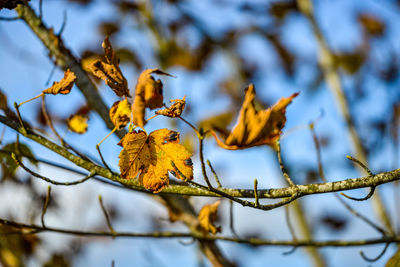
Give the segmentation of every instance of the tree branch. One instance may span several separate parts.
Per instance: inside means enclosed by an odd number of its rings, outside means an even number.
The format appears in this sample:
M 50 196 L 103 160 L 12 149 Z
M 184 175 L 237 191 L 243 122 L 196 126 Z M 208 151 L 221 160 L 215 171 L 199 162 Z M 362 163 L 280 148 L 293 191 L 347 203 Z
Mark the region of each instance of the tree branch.
M 115 238 L 119 237 L 140 238 L 174 238 L 191 237 L 202 240 L 211 241 L 215 241 L 219 240 L 236 243 L 247 244 L 255 246 L 282 246 L 311 247 L 352 247 L 372 245 L 387 243 L 400 243 L 400 236 L 371 239 L 357 240 L 329 240 L 325 241 L 309 240 L 274 240 L 254 238 L 244 239 L 234 237 L 222 236 L 206 235 L 198 233 L 162 232 L 141 233 L 129 232 L 116 232 L 114 233 L 101 231 L 95 232 L 89 231 L 71 230 L 62 228 L 50 227 L 44 227 L 39 225 L 22 223 L 17 222 L 0 218 L 0 225 L 5 225 L 13 227 L 20 230 L 34 230 L 34 233 L 52 232 L 62 234 L 92 237 L 106 237 Z M 14 231 L 16 232 L 4 233 L 5 234 L 25 234 L 20 231 Z
M 336 192 L 381 185 L 387 183 L 400 180 L 400 169 L 390 171 L 377 174 L 372 177 L 368 176 L 357 178 L 343 180 L 341 181 L 302 185 L 296 185 L 296 187 L 287 187 L 275 189 L 258 189 L 258 198 L 283 198 L 292 196 L 297 192 L 299 197 L 316 194 Z M 123 185 L 124 186 L 137 191 L 150 192 L 140 185 L 137 179 L 123 179 L 119 176 L 114 174 L 108 170 L 94 163 L 85 160 L 73 154 L 64 148 L 35 133 L 29 129 L 25 132 L 23 127 L 16 122 L 4 116 L 0 115 L 0 122 L 4 124 L 18 132 L 22 135 L 44 146 L 60 155 L 78 166 L 90 171 L 95 171 L 98 175 Z M 168 185 L 159 195 L 173 194 L 199 196 L 209 196 L 220 197 L 220 194 L 204 189 L 191 187 L 182 185 Z M 234 197 L 247 198 L 254 198 L 254 190 L 250 189 L 236 189 L 222 188 L 217 190 Z

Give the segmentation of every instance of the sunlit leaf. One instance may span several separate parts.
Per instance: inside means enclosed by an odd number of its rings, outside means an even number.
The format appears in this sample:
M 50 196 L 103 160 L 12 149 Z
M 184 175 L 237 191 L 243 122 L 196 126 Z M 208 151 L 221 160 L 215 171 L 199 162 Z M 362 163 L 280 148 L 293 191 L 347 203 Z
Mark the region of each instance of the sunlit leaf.
M 145 108 L 155 109 L 156 108 L 161 108 L 163 105 L 163 85 L 160 79 L 155 80 L 152 74 L 165 75 L 175 77 L 159 69 L 145 69 L 140 75 L 136 84 L 134 101 L 132 107 L 133 123 L 138 126 L 142 127 L 146 124 L 145 117 Z
M 170 100 L 171 103 L 174 103 L 168 108 L 157 111 L 156 110 L 156 114 L 162 115 L 170 117 L 180 117 L 184 109 L 186 102 L 185 97 L 184 95 L 183 99 L 178 99 Z
M 104 80 L 107 85 L 120 97 L 125 96 L 129 96 L 129 92 L 127 80 L 126 80 L 119 67 L 119 62 L 114 52 L 108 37 L 106 37 L 102 44 L 104 50 L 105 56 L 105 61 L 97 59 L 91 62 L 87 68 L 91 71 L 93 75 Z
M 64 72 L 64 77 L 58 82 L 54 82 L 52 86 L 49 88 L 42 91 L 45 94 L 54 94 L 52 95 L 61 94 L 66 94 L 70 93 L 71 90 L 76 79 L 76 75 L 71 71 L 68 68 L 68 70 Z
M 110 109 L 109 114 L 110 118 L 114 125 L 117 129 L 120 129 L 124 127 L 129 123 L 131 112 L 131 106 L 126 98 L 125 100 L 115 102 Z
M 213 234 L 215 234 L 219 232 L 221 232 L 221 227 L 215 227 L 214 223 L 217 217 L 217 212 L 221 201 L 219 200 L 212 204 L 206 205 L 203 206 L 199 213 L 198 218 L 200 225 L 204 230 Z
M 236 124 L 226 139 L 222 142 L 214 133 L 217 143 L 223 148 L 232 150 L 250 148 L 248 147 L 263 145 L 268 145 L 276 149 L 276 140 L 280 137 L 281 131 L 286 122 L 286 118 L 285 114 L 287 105 L 291 103 L 292 99 L 298 95 L 298 93 L 293 94 L 287 98 L 282 98 L 270 108 L 261 111 L 256 110 L 254 101 L 255 99 L 255 89 L 253 84 L 250 84 L 246 90 L 245 98 L 241 108 L 239 116 Z
M 88 117 L 84 115 L 78 113 L 70 116 L 67 121 L 68 128 L 73 132 L 80 134 L 82 134 L 86 133 L 88 127 L 87 120 L 88 122 Z
M 179 144 L 179 133 L 166 129 L 160 129 L 153 132 L 148 135 L 142 131 L 134 131 L 127 134 L 123 137 L 119 143 L 123 148 L 119 156 L 119 165 L 122 178 L 135 179 L 139 173 L 139 181 L 148 189 L 155 193 L 160 192 L 163 188 L 169 184 L 168 171 L 174 172 L 177 178 L 184 179 L 193 179 L 193 165 L 190 158 L 191 154 L 187 151 L 185 147 Z

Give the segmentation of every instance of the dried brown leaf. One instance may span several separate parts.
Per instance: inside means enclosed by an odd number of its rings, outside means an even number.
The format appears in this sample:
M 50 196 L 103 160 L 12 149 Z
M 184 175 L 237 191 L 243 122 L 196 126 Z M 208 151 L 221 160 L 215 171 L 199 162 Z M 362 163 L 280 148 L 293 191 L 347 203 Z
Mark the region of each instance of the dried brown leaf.
M 156 114 L 162 115 L 170 117 L 180 117 L 185 107 L 186 101 L 186 96 L 184 96 L 183 99 L 178 99 L 170 100 L 170 103 L 174 103 L 168 108 L 157 111 L 156 110 Z
M 142 131 L 134 131 L 127 134 L 123 137 L 119 143 L 123 148 L 119 156 L 119 164 L 122 178 L 133 179 L 139 174 L 139 180 L 145 188 L 155 193 L 159 192 L 169 184 L 168 171 L 175 173 L 176 177 L 183 180 L 188 179 L 193 179 L 193 165 L 190 158 L 191 154 L 187 151 L 185 147 L 179 144 L 179 133 L 166 129 L 160 129 L 153 132 L 148 135 Z M 175 167 L 171 164 L 174 163 Z
M 198 218 L 200 225 L 204 230 L 213 234 L 215 234 L 219 232 L 221 232 L 221 227 L 215 227 L 214 223 L 217 217 L 217 212 L 221 201 L 219 200 L 212 204 L 206 205 L 201 209 L 199 213 Z
M 365 13 L 358 15 L 358 19 L 360 23 L 364 29 L 369 35 L 374 36 L 382 36 L 384 33 L 386 29 L 386 25 L 385 24 L 380 18 L 375 16 L 376 15 Z
M 134 101 L 132 107 L 133 122 L 136 126 L 142 127 L 146 124 L 145 117 L 145 109 L 146 107 L 151 109 L 160 108 L 163 106 L 163 85 L 160 79 L 155 80 L 152 74 L 166 75 L 168 76 L 175 77 L 159 69 L 145 69 L 140 75 L 136 84 Z
M 64 76 L 59 82 L 54 82 L 52 86 L 42 91 L 45 94 L 51 94 L 55 95 L 60 94 L 66 94 L 70 93 L 71 90 L 76 79 L 76 77 L 74 73 L 68 69 L 65 71 Z
M 250 84 L 246 90 L 245 98 L 241 108 L 239 116 L 235 127 L 231 131 L 225 141 L 220 140 L 216 134 L 212 132 L 218 144 L 223 148 L 232 150 L 243 149 L 255 146 L 264 145 L 269 145 L 275 149 L 277 149 L 276 142 L 280 135 L 281 131 L 285 124 L 286 120 L 285 114 L 287 105 L 291 103 L 292 99 L 298 95 L 298 93 L 296 93 L 287 98 L 282 98 L 273 106 L 264 110 L 257 111 L 254 104 L 255 96 L 255 88 L 253 84 Z
M 109 114 L 110 118 L 114 125 L 117 129 L 120 129 L 124 127 L 129 123 L 131 112 L 131 106 L 128 101 L 129 100 L 125 99 L 121 101 L 116 101 L 112 106 L 109 112 Z
M 104 50 L 105 56 L 105 61 L 99 59 L 93 60 L 87 68 L 91 71 L 93 75 L 99 78 L 104 80 L 107 85 L 120 97 L 125 96 L 129 96 L 128 84 L 119 67 L 119 62 L 114 52 L 108 37 L 106 37 L 102 44 Z

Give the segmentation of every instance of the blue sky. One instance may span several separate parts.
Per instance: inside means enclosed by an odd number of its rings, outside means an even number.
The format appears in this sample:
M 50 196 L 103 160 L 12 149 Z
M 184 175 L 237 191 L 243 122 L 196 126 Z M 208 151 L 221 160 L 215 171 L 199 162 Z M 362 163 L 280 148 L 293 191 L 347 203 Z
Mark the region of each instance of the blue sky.
M 291 80 L 278 66 L 278 61 L 271 45 L 257 35 L 248 35 L 240 42 L 236 52 L 246 56 L 265 71 L 254 81 L 259 97 L 264 100 L 273 101 L 298 91 L 302 92 L 287 109 L 287 123 L 285 131 L 301 126 L 282 140 L 283 153 L 289 166 L 294 166 L 294 176 L 301 171 L 300 166 L 316 166 L 315 151 L 310 133 L 305 126 L 319 116 L 322 108 L 325 114 L 316 127 L 319 136 L 332 135 L 331 144 L 322 150 L 328 179 L 337 180 L 359 176 L 355 169 L 349 168 L 345 156 L 352 153 L 340 114 L 337 110 L 334 99 L 326 85 L 313 95 L 303 88 L 313 76 L 313 69 L 306 64 L 298 66 L 300 74 Z M 122 216 L 113 226 L 119 231 L 151 231 L 151 217 L 167 218 L 167 211 L 158 203 L 142 193 L 128 192 L 106 187 L 96 182 L 89 182 L 72 188 L 53 188 L 60 198 L 60 209 L 56 212 L 47 214 L 47 224 L 61 227 L 89 229 L 94 225 L 104 226 L 104 220 L 97 202 L 97 195 L 102 194 L 105 201 L 117 205 Z M 37 95 L 47 87 L 45 83 L 53 67 L 42 44 L 22 22 L 0 22 L 0 87 L 7 95 L 10 103 L 23 101 Z M 335 50 L 353 49 L 362 39 L 359 26 L 355 21 L 354 12 L 367 11 L 376 13 L 389 24 L 386 41 L 375 41 L 373 51 L 378 59 L 386 59 L 388 43 L 398 55 L 400 31 L 398 10 L 391 1 L 340 1 L 314 1 L 318 21 L 331 47 Z M 74 266 L 109 266 L 114 258 L 117 266 L 132 266 L 132 261 L 138 266 L 196 266 L 198 257 L 196 245 L 184 246 L 176 240 L 156 240 L 134 239 L 108 240 L 90 240 L 81 256 L 74 261 Z M 193 111 L 188 119 L 194 122 L 227 109 L 229 105 L 229 98 L 222 96 L 212 98 L 220 81 L 232 75 L 232 62 L 222 52 L 215 55 L 207 64 L 207 69 L 197 74 L 177 67 L 167 70 L 178 78 L 162 78 L 167 98 L 181 98 L 184 94 Z M 212 139 L 206 141 L 205 154 L 217 168 L 224 185 L 228 187 L 252 188 L 254 179 L 258 179 L 260 188 L 281 187 L 283 183 L 275 155 L 270 148 L 253 148 L 242 151 L 228 151 L 218 148 Z M 47 25 L 59 29 L 62 23 L 63 13 L 67 12 L 67 23 L 63 35 L 67 45 L 76 56 L 88 47 L 100 47 L 103 38 L 96 29 L 99 19 L 115 19 L 115 11 L 107 1 L 97 1 L 88 9 L 61 1 L 43 1 L 43 17 Z M 379 236 L 372 229 L 350 215 L 330 194 L 304 197 L 308 218 L 319 239 L 355 239 Z M 221 246 L 229 258 L 237 260 L 241 266 L 264 266 L 268 263 L 272 266 L 310 266 L 309 258 L 301 248 L 289 256 L 282 255 L 288 248 L 255 248 L 220 242 Z M 243 234 L 258 231 L 262 237 L 276 239 L 290 239 L 290 234 L 286 226 L 283 208 L 267 212 L 263 212 L 235 206 L 235 223 L 237 231 Z M 193 9 L 202 22 L 216 34 L 231 26 L 239 27 L 253 18 L 239 12 L 233 7 L 241 1 L 230 3 L 222 1 L 223 10 L 210 10 L 213 1 L 187 1 L 187 6 Z M 380 117 L 386 113 L 386 105 L 398 88 L 398 84 L 384 84 L 373 77 L 366 77 L 365 86 L 369 96 L 352 108 L 360 122 L 375 117 Z M 308 23 L 295 14 L 285 22 L 282 38 L 291 50 L 307 61 L 315 61 L 317 57 L 317 48 Z M 147 33 L 140 32 L 131 21 L 127 21 L 127 27 L 123 29 L 124 37 L 118 37 L 114 47 L 130 47 L 139 51 L 145 66 L 149 68 L 156 67 Z M 95 146 L 108 132 L 97 115 L 92 114 L 87 134 L 79 136 L 60 127 L 59 132 L 72 144 L 97 158 Z M 0 188 L 0 197 L 5 204 L 0 205 L 0 215 L 5 216 L 10 209 L 18 210 L 19 219 L 23 220 L 30 201 L 23 190 L 10 186 Z M 323 248 L 322 252 L 329 260 L 329 266 L 363 266 L 368 264 L 358 255 L 360 248 Z M 68 96 L 47 96 L 48 109 L 55 114 L 65 117 L 85 101 L 76 86 Z M 317 224 L 318 217 L 325 212 L 339 213 L 351 221 L 345 231 L 333 232 Z M 390 160 L 393 151 L 387 141 L 379 155 L 370 158 L 371 170 L 390 170 L 393 166 Z M 118 156 L 120 148 L 116 137 L 110 137 L 101 147 L 106 160 L 114 169 L 118 169 Z M 46 233 L 46 243 L 39 250 L 39 259 L 45 260 L 49 248 L 62 250 L 69 237 Z M 34 120 L 39 100 L 21 107 L 22 116 L 29 121 Z M 41 165 L 38 171 L 52 177 L 73 179 L 77 177 Z M 61 158 L 37 145 L 31 144 L 35 155 L 64 163 Z M 132 90 L 139 74 L 133 67 L 123 65 L 122 68 Z M 382 190 L 385 201 L 394 215 L 392 185 L 383 185 Z M 223 219 L 223 234 L 229 235 L 228 218 L 229 203 L 225 200 L 220 208 Z M 351 203 L 358 210 L 375 219 L 371 209 L 371 201 Z M 101 84 L 101 93 L 109 107 L 117 98 L 110 89 Z M 167 119 L 157 119 L 150 122 L 146 131 L 170 126 Z M 356 82 L 354 77 L 345 76 L 343 80 L 346 92 L 351 95 Z M 194 155 L 195 180 L 202 183 L 198 155 Z M 194 198 L 194 205 L 198 211 L 204 203 L 211 203 L 213 199 Z M 378 254 L 382 245 L 362 249 L 372 257 Z M 381 266 L 393 253 L 395 247 L 391 247 L 385 256 L 372 266 Z M 184 227 L 178 223 L 172 225 L 164 222 L 165 229 L 186 231 Z M 160 1 L 155 7 L 161 16 L 170 16 Z M 15 133 L 7 129 L 4 139 L 5 143 L 15 139 Z M 59 80 L 62 76 L 62 72 L 57 68 L 51 80 Z M 186 126 L 179 125 L 182 135 L 192 134 Z M 45 192 L 48 185 L 38 180 L 35 184 Z M 14 16 L 13 11 L 2 10 L 0 16 Z M 357 190 L 350 195 L 363 195 L 365 190 Z M 32 6 L 37 7 L 39 1 L 31 1 Z M 196 43 L 196 33 L 192 41 Z M 253 4 L 261 1 L 248 1 Z

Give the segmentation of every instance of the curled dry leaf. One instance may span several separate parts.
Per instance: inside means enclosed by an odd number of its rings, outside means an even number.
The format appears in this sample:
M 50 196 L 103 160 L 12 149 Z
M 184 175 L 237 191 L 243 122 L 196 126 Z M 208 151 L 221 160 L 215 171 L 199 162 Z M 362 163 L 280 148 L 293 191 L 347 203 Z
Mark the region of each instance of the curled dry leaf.
M 298 95 L 298 93 L 296 93 L 287 98 L 282 98 L 273 106 L 264 110 L 257 111 L 254 104 L 255 96 L 255 88 L 253 84 L 250 84 L 246 90 L 245 96 L 236 125 L 224 141 L 220 140 L 215 132 L 211 132 L 214 136 L 219 146 L 223 148 L 232 150 L 243 149 L 266 144 L 277 150 L 276 142 L 279 137 L 286 122 L 285 111 L 286 113 L 286 107 L 291 103 L 292 99 Z
M 162 115 L 170 117 L 180 117 L 185 107 L 186 102 L 185 98 L 186 98 L 184 95 L 183 99 L 178 99 L 170 100 L 170 103 L 174 103 L 168 108 L 157 111 L 156 110 L 156 114 Z
M 66 94 L 70 93 L 71 90 L 76 79 L 76 75 L 71 71 L 68 68 L 64 73 L 64 77 L 58 82 L 54 82 L 53 85 L 49 88 L 42 91 L 42 93 L 47 94 L 51 94 L 55 95 L 60 94 Z
M 163 85 L 160 79 L 155 80 L 152 74 L 166 75 L 168 76 L 175 77 L 159 69 L 145 69 L 140 75 L 136 84 L 134 102 L 132 106 L 133 123 L 138 126 L 142 127 L 146 124 L 145 117 L 145 109 L 146 107 L 151 109 L 160 108 L 163 106 Z
M 214 225 L 215 220 L 216 220 L 218 208 L 220 204 L 220 199 L 212 204 L 206 205 L 201 209 L 199 213 L 198 218 L 200 225 L 204 230 L 213 234 L 215 234 L 219 232 L 221 232 L 221 228 Z
M 133 179 L 139 174 L 139 180 L 145 188 L 156 194 L 169 184 L 168 171 L 173 172 L 179 178 L 183 180 L 188 179 L 193 179 L 193 165 L 190 158 L 191 154 L 187 151 L 185 147 L 179 144 L 179 133 L 168 129 L 160 129 L 153 132 L 148 135 L 142 131 L 134 131 L 125 135 L 118 144 L 124 147 L 119 156 L 119 165 L 122 178 Z
M 124 127 L 129 123 L 131 111 L 131 107 L 127 99 L 125 99 L 121 101 L 116 101 L 112 106 L 109 113 L 110 118 L 114 125 L 117 129 L 120 129 Z
M 70 116 L 67 121 L 68 128 L 73 132 L 80 134 L 82 134 L 86 133 L 88 127 L 87 120 L 88 122 L 88 117 L 84 115 L 78 113 Z
M 110 42 L 108 37 L 106 37 L 102 44 L 104 50 L 105 56 L 105 61 L 97 59 L 92 61 L 88 67 L 91 71 L 93 75 L 99 78 L 104 80 L 107 85 L 120 97 L 125 96 L 129 96 L 128 84 L 119 67 L 119 62 L 113 50 Z

